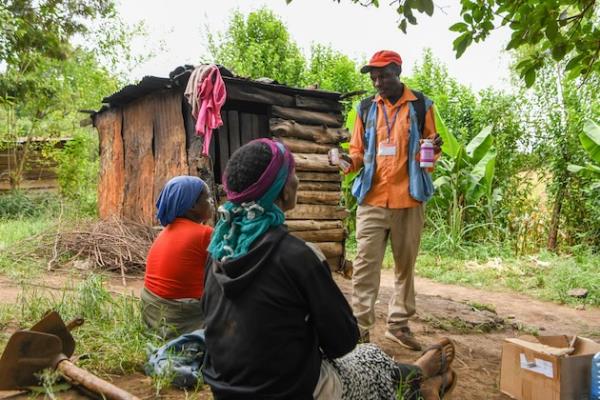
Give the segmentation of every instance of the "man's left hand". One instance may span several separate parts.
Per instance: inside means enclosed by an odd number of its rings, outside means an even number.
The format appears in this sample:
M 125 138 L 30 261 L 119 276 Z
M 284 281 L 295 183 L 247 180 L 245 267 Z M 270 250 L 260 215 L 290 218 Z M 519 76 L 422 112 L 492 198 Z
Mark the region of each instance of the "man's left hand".
M 440 135 L 436 133 L 434 139 L 433 138 L 434 151 L 436 154 L 441 152 L 441 148 L 443 144 L 443 141 Z

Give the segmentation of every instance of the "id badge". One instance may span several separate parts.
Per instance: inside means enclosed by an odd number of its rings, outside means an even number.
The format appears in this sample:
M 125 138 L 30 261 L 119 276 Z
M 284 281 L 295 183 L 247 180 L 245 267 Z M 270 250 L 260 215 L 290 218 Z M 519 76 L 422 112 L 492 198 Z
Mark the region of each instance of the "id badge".
M 387 143 L 383 142 L 379 144 L 378 155 L 381 156 L 392 156 L 396 155 L 396 145 L 393 143 Z

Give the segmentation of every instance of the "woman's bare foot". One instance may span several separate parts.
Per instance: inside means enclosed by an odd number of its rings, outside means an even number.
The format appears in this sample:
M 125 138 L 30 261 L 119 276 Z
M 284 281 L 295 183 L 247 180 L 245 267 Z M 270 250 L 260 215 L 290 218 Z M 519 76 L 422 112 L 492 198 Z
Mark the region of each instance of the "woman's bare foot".
M 440 397 L 440 393 L 443 384 L 445 388 L 449 388 L 453 384 L 454 375 L 452 370 L 449 370 L 442 375 L 438 375 L 428 379 L 421 385 L 421 393 L 423 400 L 439 400 L 444 397 Z
M 454 359 L 455 353 L 455 349 L 453 343 L 447 338 L 443 338 L 433 346 L 437 346 L 426 351 L 414 364 L 419 367 L 422 371 L 424 378 L 428 378 L 433 377 L 447 370 Z

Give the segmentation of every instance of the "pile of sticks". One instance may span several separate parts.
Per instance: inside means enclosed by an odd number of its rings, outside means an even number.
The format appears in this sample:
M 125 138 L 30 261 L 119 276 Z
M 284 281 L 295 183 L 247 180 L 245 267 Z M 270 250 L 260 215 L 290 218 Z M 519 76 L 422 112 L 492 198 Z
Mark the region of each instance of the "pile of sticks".
M 139 275 L 144 273 L 146 257 L 149 249 L 159 231 L 153 227 L 132 222 L 115 219 L 110 220 L 79 224 L 75 226 L 59 226 L 56 232 L 42 234 L 39 238 L 39 253 L 48 259 L 48 271 L 59 264 L 65 264 L 77 260 L 87 260 L 93 269 L 120 273 L 124 282 L 126 275 Z

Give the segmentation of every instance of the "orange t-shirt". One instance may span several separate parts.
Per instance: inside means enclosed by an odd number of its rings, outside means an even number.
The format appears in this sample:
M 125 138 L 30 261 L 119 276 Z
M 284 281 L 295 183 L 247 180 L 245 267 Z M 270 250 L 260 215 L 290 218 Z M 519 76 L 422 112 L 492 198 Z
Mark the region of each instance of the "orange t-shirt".
M 198 298 L 202 296 L 204 284 L 204 269 L 208 253 L 207 249 L 209 245 L 213 227 L 197 223 L 185 218 L 177 218 L 161 232 L 152 245 L 147 256 L 145 280 L 145 287 L 157 296 L 167 299 Z
M 378 149 L 381 142 L 388 142 L 388 135 L 383 108 L 386 110 L 391 125 L 397 112 L 395 122 L 391 128 L 389 143 L 395 145 L 396 154 L 392 156 L 376 155 L 376 165 L 371 188 L 364 200 L 365 204 L 373 206 L 395 209 L 418 207 L 422 203 L 413 199 L 409 193 L 408 156 L 409 136 L 408 132 L 410 123 L 408 102 L 417 100 L 412 91 L 405 85 L 403 94 L 394 105 L 377 94 L 372 101 L 377 102 L 378 109 L 376 130 L 377 134 L 376 144 Z M 352 170 L 357 171 L 362 168 L 365 148 L 363 141 L 364 129 L 360 116 L 358 114 L 350 142 L 350 156 L 353 162 Z M 434 139 L 436 132 L 433 105 L 427 112 L 425 116 L 423 138 Z

